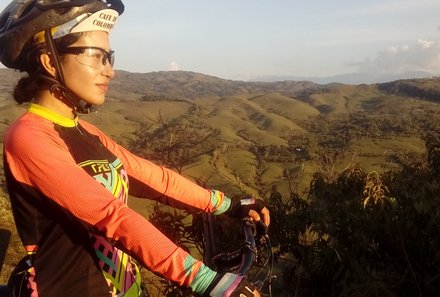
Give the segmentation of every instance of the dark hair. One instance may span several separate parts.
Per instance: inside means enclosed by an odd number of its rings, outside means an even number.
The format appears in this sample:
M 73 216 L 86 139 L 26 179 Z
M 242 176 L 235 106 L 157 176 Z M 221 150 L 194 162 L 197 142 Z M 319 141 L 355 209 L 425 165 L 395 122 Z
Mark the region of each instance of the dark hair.
M 46 43 L 41 43 L 43 44 L 27 46 L 25 50 L 27 61 L 26 66 L 22 69 L 19 70 L 28 74 L 28 75 L 20 79 L 14 89 L 13 96 L 16 102 L 20 104 L 31 101 L 37 92 L 48 87 L 48 81 L 42 77 L 47 74 L 40 62 L 40 55 L 48 52 L 47 49 Z M 76 42 L 84 33 L 72 33 L 55 40 L 55 45 L 58 50 L 62 50 Z

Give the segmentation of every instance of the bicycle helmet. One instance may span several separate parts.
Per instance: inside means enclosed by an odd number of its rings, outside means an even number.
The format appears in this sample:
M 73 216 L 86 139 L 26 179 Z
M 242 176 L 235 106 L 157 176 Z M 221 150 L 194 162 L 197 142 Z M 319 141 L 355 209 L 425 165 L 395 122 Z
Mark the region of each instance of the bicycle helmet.
M 54 39 L 73 33 L 99 30 L 109 32 L 112 28 L 118 16 L 124 12 L 124 6 L 121 0 L 13 0 L 0 15 L 0 61 L 7 67 L 25 71 L 27 62 L 27 51 L 23 49 L 30 44 L 34 45 L 44 43 L 46 48 L 52 55 L 56 74 L 55 78 L 42 74 L 38 75 L 51 83 L 51 92 L 62 94 L 58 98 L 73 108 L 74 113 L 90 113 L 94 106 L 80 99 L 70 90 L 66 86 L 63 73 Z
M 22 69 L 26 62 L 24 56 L 23 49 L 30 39 L 34 37 L 37 33 L 44 32 L 64 24 L 77 18 L 85 14 L 91 14 L 104 9 L 110 9 L 114 10 L 120 15 L 124 10 L 124 6 L 121 0 L 13 0 L 3 11 L 0 15 L 0 61 L 8 68 Z

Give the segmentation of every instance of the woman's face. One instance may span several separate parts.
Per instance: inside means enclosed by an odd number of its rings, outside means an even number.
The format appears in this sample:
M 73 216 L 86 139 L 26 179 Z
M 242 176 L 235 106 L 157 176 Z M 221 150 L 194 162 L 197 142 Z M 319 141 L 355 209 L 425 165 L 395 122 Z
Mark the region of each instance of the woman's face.
M 71 51 L 63 55 L 61 62 L 66 87 L 70 90 L 77 96 L 88 103 L 94 105 L 100 105 L 104 103 L 105 99 L 105 95 L 108 89 L 109 81 L 116 75 L 107 56 L 110 51 L 108 33 L 100 31 L 92 31 L 85 33 L 73 44 L 68 47 Z

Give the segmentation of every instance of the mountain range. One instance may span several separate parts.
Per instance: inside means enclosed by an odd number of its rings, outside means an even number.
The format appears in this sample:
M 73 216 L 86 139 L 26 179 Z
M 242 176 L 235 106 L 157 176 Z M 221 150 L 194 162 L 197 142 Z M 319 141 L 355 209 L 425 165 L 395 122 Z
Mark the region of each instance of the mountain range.
M 322 156 L 332 154 L 335 169 L 344 167 L 351 162 L 359 162 L 369 170 L 379 170 L 385 166 L 399 166 L 403 161 L 402 156 L 421 156 L 425 150 L 422 136 L 426 133 L 440 133 L 440 78 L 398 80 L 385 83 L 352 85 L 336 83 L 320 84 L 309 81 L 295 81 L 289 80 L 270 82 L 254 81 L 250 82 L 227 80 L 199 73 L 180 71 L 170 71 L 146 73 L 134 73 L 119 70 L 111 83 L 106 102 L 98 113 L 82 116 L 120 142 L 129 145 L 139 130 L 145 128 L 158 128 L 159 118 L 165 123 L 196 117 L 207 126 L 218 131 L 215 139 L 220 153 L 212 152 L 201 157 L 185 170 L 186 174 L 193 176 L 221 176 L 211 181 L 221 185 L 231 182 L 244 184 L 247 188 L 255 190 L 263 184 L 277 184 L 287 190 L 290 173 L 296 172 L 297 184 L 302 187 L 306 187 L 312 173 L 323 169 Z M 11 92 L 21 74 L 7 69 L 0 69 L 0 136 L 8 126 L 24 110 L 13 102 Z M 212 156 L 222 155 L 214 161 Z M 260 175 L 257 186 L 256 175 Z M 257 152 L 265 152 L 263 157 Z
M 362 73 L 358 72 L 354 73 L 348 73 L 331 76 L 320 77 L 282 76 L 263 76 L 256 78 L 250 80 L 253 81 L 263 81 L 268 82 L 283 81 L 287 80 L 292 81 L 310 81 L 319 84 L 338 83 L 355 85 L 364 84 L 372 84 L 388 82 L 399 80 L 407 79 L 422 78 L 431 78 L 437 76 L 434 74 L 429 72 L 421 71 L 411 71 L 413 72 L 408 72 L 396 74 L 384 73 Z

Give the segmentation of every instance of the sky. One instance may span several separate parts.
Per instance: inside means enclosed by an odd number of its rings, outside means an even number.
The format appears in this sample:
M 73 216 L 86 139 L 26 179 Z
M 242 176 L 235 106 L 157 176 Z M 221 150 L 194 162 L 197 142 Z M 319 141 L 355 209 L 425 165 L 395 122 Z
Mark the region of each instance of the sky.
M 204 0 L 125 0 L 126 12 L 120 17 L 111 37 L 111 46 L 116 52 L 116 69 L 134 72 L 147 72 L 167 70 L 177 70 L 192 71 L 233 80 L 248 80 L 271 77 L 324 77 L 352 73 L 361 73 L 373 75 L 397 74 L 414 71 L 425 71 L 435 75 L 440 73 L 440 0 L 231 0 L 210 1 Z M 0 10 L 10 1 L 0 0 Z

